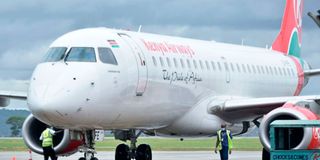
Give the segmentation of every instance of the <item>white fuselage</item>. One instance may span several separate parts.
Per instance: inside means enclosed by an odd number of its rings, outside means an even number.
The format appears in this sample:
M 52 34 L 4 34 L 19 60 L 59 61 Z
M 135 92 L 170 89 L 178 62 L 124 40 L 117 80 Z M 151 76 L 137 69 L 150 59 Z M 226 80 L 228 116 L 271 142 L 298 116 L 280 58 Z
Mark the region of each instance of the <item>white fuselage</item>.
M 278 52 L 267 49 L 233 45 L 214 42 L 197 40 L 118 30 L 114 30 L 103 28 L 77 30 L 59 38 L 49 47 L 91 47 L 95 49 L 97 62 L 68 62 L 63 60 L 56 62 L 45 62 L 38 65 L 32 76 L 28 96 L 28 104 L 34 116 L 43 121 L 58 127 L 80 130 L 87 129 L 129 129 L 133 128 L 154 129 L 161 133 L 175 135 L 209 135 L 215 133 L 223 120 L 218 117 L 207 112 L 208 104 L 215 100 L 224 100 L 234 98 L 263 97 L 290 96 L 300 93 L 301 87 L 301 76 L 299 81 L 298 71 L 300 66 L 291 57 L 285 56 Z M 110 47 L 119 65 L 106 64 L 100 61 L 97 47 Z M 232 131 L 239 132 L 242 128 L 235 125 Z

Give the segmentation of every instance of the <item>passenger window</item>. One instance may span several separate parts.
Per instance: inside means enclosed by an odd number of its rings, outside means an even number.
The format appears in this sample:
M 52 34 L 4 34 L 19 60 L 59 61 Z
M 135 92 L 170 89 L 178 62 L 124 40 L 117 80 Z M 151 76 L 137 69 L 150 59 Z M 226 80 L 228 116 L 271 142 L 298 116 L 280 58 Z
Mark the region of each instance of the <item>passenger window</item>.
M 220 63 L 221 62 L 217 62 L 218 67 L 219 71 L 222 71 L 222 67 Z
M 167 57 L 166 59 L 168 67 L 172 68 L 171 67 L 171 62 L 169 58 Z
M 65 47 L 53 47 L 49 49 L 46 54 L 44 61 L 47 62 L 55 62 L 59 61 L 63 59 L 66 51 L 67 51 L 67 48 Z
M 180 59 L 181 67 L 184 68 L 185 68 L 185 65 L 183 59 Z
M 256 74 L 256 69 L 254 65 L 252 65 L 252 69 L 254 74 Z
M 162 67 L 164 67 L 164 63 L 162 57 L 159 57 L 160 63 Z
M 229 67 L 227 62 L 224 62 L 225 70 L 228 71 L 229 71 Z
M 287 68 L 287 72 L 289 76 L 292 76 L 292 73 L 291 73 L 289 68 Z
M 187 60 L 187 64 L 189 69 L 191 69 L 191 64 L 188 58 Z
M 258 64 L 257 68 L 258 74 L 261 74 L 260 66 Z
M 197 68 L 197 64 L 196 60 L 193 60 L 194 68 L 197 69 L 198 67 Z
M 266 74 L 271 74 L 269 72 L 269 68 L 266 66 L 265 65 Z
M 216 70 L 216 67 L 214 62 L 212 60 L 211 63 L 213 70 Z
M 276 67 L 273 68 L 274 70 L 275 75 L 278 75 L 278 71 L 277 71 Z
M 251 70 L 249 64 L 247 64 L 247 67 L 248 73 L 251 73 Z
M 152 57 L 153 62 L 154 66 L 157 66 L 157 62 L 155 58 L 156 57 Z
M 265 71 L 263 66 L 260 67 L 261 69 L 262 74 L 265 74 Z
M 234 73 L 234 67 L 232 63 L 230 63 L 232 73 L 233 71 Z
M 118 65 L 116 58 L 115 58 L 113 53 L 111 49 L 109 48 L 98 48 L 99 55 L 101 62 L 109 64 Z
M 271 66 L 269 66 L 269 70 L 272 76 L 274 74 L 273 70 Z
M 285 75 L 283 76 L 287 76 L 287 74 L 285 68 L 282 68 L 282 73 Z
M 209 69 L 210 71 L 210 67 L 208 61 L 205 61 L 205 63 L 208 71 Z
M 176 58 L 173 59 L 174 61 L 175 68 L 178 68 L 178 64 Z
M 244 73 L 246 73 L 246 68 L 244 64 L 242 64 L 242 68 Z
M 201 60 L 199 60 L 200 66 L 203 71 L 204 67 L 203 64 Z
M 237 70 L 240 74 L 241 70 L 241 69 L 238 63 L 236 64 Z
M 278 69 L 279 73 L 282 77 L 282 74 L 283 76 L 281 68 L 279 66 Z
M 94 48 L 88 47 L 72 47 L 67 55 L 66 60 L 66 61 L 81 62 L 96 62 L 96 58 Z

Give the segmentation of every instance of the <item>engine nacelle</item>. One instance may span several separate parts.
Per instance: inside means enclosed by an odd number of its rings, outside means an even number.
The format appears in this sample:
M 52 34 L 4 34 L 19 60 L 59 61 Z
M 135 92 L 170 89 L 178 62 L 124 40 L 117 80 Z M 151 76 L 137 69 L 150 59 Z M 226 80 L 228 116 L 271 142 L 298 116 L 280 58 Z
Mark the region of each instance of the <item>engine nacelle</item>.
M 271 147 L 270 143 L 269 134 L 269 127 L 272 122 L 276 120 L 318 120 L 319 116 L 308 109 L 303 107 L 297 106 L 291 103 L 286 103 L 285 105 L 270 112 L 266 115 L 265 115 L 260 124 L 259 131 L 260 129 L 259 134 L 260 140 L 265 149 L 269 151 Z M 320 128 L 295 128 L 290 130 L 291 132 L 291 136 L 296 138 L 292 141 L 290 145 L 290 149 L 318 149 L 320 146 Z
M 39 154 L 43 154 L 42 143 L 43 142 L 39 139 L 42 132 L 42 131 L 46 129 L 46 124 L 45 124 L 37 119 L 32 115 L 29 115 L 24 122 L 22 129 L 22 133 L 25 144 L 34 152 L 38 153 Z M 53 138 L 53 143 L 54 149 L 57 155 L 69 155 L 75 153 L 78 149 L 78 147 L 82 145 L 84 141 L 83 140 L 83 136 L 78 132 L 70 131 L 67 129 L 63 130 L 65 131 L 56 134 Z
M 6 98 L 0 97 L 0 107 L 7 107 L 10 103 L 10 99 L 8 98 Z

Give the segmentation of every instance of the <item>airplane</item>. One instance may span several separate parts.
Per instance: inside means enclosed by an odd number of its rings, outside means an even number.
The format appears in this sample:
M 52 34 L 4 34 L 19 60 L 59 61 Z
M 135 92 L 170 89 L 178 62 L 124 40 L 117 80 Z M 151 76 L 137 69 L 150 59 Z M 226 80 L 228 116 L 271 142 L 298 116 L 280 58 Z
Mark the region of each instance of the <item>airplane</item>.
M 78 160 L 98 160 L 95 156 L 95 130 L 109 130 L 113 132 L 115 139 L 123 141 L 130 141 L 130 146 L 123 144 L 117 145 L 115 153 L 115 160 L 152 160 L 152 148 L 147 144 L 136 145 L 138 137 L 143 133 L 152 136 L 189 137 L 204 137 L 215 136 L 222 123 L 226 123 L 228 127 L 235 136 L 248 132 L 255 126 L 259 126 L 259 137 L 264 148 L 262 152 L 264 160 L 269 158 L 270 143 L 268 131 L 270 122 L 280 119 L 293 120 L 297 119 L 306 120 L 319 120 L 320 108 L 320 96 L 315 95 L 307 96 L 299 96 L 303 88 L 307 85 L 309 78 L 320 74 L 320 69 L 312 69 L 308 63 L 301 58 L 301 45 L 303 0 L 287 0 L 280 32 L 271 48 L 261 48 L 215 42 L 129 31 L 104 28 L 90 28 L 73 31 L 63 35 L 54 41 L 50 46 L 43 62 L 37 65 L 31 77 L 28 92 L 2 92 L 0 98 L 1 106 L 5 107 L 11 98 L 26 100 L 29 108 L 32 113 L 24 122 L 22 130 L 25 143 L 32 151 L 41 154 L 42 150 L 39 138 L 41 133 L 47 124 L 56 128 L 64 129 L 63 133 L 59 133 L 54 142 L 54 150 L 60 155 L 69 155 L 79 151 L 84 152 L 84 156 Z M 296 128 L 291 131 L 295 138 L 291 142 L 290 149 L 315 149 L 320 147 L 320 128 Z

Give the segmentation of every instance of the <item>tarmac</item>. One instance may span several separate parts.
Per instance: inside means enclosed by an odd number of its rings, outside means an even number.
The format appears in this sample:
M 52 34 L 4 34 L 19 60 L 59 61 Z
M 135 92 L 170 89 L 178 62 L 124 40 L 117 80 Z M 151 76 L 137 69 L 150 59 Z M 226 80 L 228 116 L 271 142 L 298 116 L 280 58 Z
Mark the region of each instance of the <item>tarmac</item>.
M 153 155 L 153 160 L 220 160 L 219 154 L 216 154 L 212 151 L 154 151 L 152 157 Z M 43 156 L 38 154 L 34 153 L 31 154 L 31 158 L 29 152 L 1 152 L 0 150 L 0 160 L 15 160 L 29 160 L 43 160 Z M 257 160 L 261 159 L 261 151 L 234 151 L 229 158 L 231 160 Z M 98 152 L 95 156 L 100 160 L 114 160 L 114 152 Z M 77 160 L 84 155 L 81 153 L 77 153 L 67 157 L 60 157 L 57 159 L 62 160 Z

